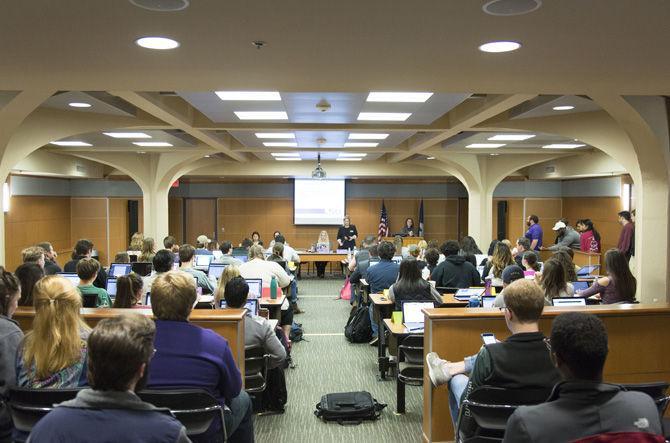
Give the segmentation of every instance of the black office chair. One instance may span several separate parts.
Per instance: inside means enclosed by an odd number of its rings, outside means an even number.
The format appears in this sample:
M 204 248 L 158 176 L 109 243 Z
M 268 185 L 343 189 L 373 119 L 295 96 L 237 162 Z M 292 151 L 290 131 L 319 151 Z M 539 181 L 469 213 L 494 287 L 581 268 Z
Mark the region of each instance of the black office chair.
M 409 335 L 403 339 L 402 343 L 398 347 L 398 361 L 396 381 L 397 383 L 397 398 L 396 413 L 405 413 L 405 385 L 418 386 L 423 386 L 424 342 L 424 335 Z M 401 366 L 401 362 L 406 364 Z
M 142 400 L 160 408 L 167 408 L 184 426 L 189 437 L 196 436 L 205 433 L 210 427 L 214 420 L 220 420 L 225 440 L 227 439 L 225 426 L 224 409 L 215 397 L 203 389 L 182 388 L 174 389 L 160 389 L 144 390 L 136 393 Z
M 80 389 L 41 389 L 19 388 L 10 388 L 8 403 L 15 429 L 21 434 L 25 434 L 26 438 L 37 422 L 52 410 L 54 409 L 54 405 L 75 398 Z M 17 441 L 26 441 L 18 436 Z
M 86 308 L 96 308 L 97 306 L 98 301 L 98 297 L 97 293 L 88 293 L 84 292 L 83 294 L 82 292 L 82 306 Z
M 670 402 L 670 396 L 667 391 L 670 387 L 670 383 L 666 382 L 648 382 L 650 383 L 621 384 L 626 390 L 646 393 L 653 399 L 659 411 L 660 417 L 663 418 Z
M 473 390 L 462 403 L 459 412 L 456 429 L 456 442 L 492 441 L 502 441 L 508 419 L 519 406 L 544 403 L 551 393 L 551 388 L 534 388 L 510 389 L 488 386 L 482 386 Z M 469 423 L 464 422 L 466 408 L 470 413 Z
M 267 355 L 262 347 L 255 346 L 245 348 L 245 391 L 250 394 L 258 394 L 263 392 L 267 386 L 267 377 L 269 356 Z

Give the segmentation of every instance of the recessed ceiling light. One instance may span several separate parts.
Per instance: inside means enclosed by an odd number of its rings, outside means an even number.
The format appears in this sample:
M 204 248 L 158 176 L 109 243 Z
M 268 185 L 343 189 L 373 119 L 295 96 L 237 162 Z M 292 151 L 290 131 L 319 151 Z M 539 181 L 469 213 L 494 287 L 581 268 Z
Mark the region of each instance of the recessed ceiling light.
M 297 142 L 264 142 L 263 145 L 267 147 L 297 147 Z
M 570 105 L 563 105 L 559 106 L 556 106 L 552 108 L 553 110 L 558 111 L 562 111 L 571 110 L 575 108 L 574 106 Z
M 533 134 L 499 134 L 488 138 L 489 141 L 520 141 L 527 140 L 536 136 Z
M 483 44 L 479 46 L 479 50 L 483 52 L 492 53 L 500 53 L 513 51 L 518 49 L 522 46 L 520 43 L 512 41 L 494 41 Z
M 505 144 L 495 143 L 473 143 L 468 145 L 467 144 L 466 148 L 499 148 L 505 146 Z
M 431 92 L 370 92 L 367 98 L 366 102 L 401 102 L 424 103 L 434 94 Z
M 166 50 L 178 48 L 180 44 L 175 40 L 169 38 L 163 37 L 143 37 L 136 40 L 135 43 L 139 46 L 147 49 L 162 50 Z
M 290 132 L 286 132 L 288 133 L 255 133 L 255 136 L 260 139 L 295 139 L 295 134 Z
M 235 115 L 241 120 L 288 120 L 287 113 L 282 111 L 279 112 L 275 111 L 234 111 Z
M 138 154 L 146 154 L 146 151 L 137 151 Z
M 133 142 L 134 145 L 144 147 L 170 147 L 174 146 L 170 143 L 166 142 Z
M 299 153 L 295 152 L 285 152 L 281 153 L 272 153 L 270 154 L 274 157 L 299 157 L 300 155 Z
M 221 100 L 228 101 L 281 101 L 280 93 L 276 91 L 215 91 L 215 93 Z
M 280 161 L 299 161 L 303 160 L 301 158 L 287 157 L 278 157 L 280 158 L 275 158 L 275 160 Z
M 350 133 L 348 138 L 351 140 L 382 140 L 386 139 L 389 135 L 389 134 L 382 133 L 376 134 L 378 133 Z
M 345 142 L 343 147 L 377 147 L 380 143 L 370 142 Z
M 425 158 L 428 160 L 433 160 L 436 158 L 432 156 Z
M 147 139 L 152 137 L 145 133 L 137 132 L 103 132 L 103 134 L 113 138 L 122 139 Z
M 343 157 L 340 157 L 336 158 L 336 161 L 360 161 L 363 159 L 361 158 L 353 158 Z
M 49 143 L 51 144 L 61 146 L 82 147 L 88 147 L 92 146 L 92 144 L 81 141 L 53 141 Z
M 68 104 L 70 107 L 79 108 L 88 108 L 92 106 L 91 104 L 83 102 L 72 102 Z
M 211 158 L 211 156 L 209 155 L 205 155 L 204 158 Z
M 159 12 L 174 12 L 182 10 L 189 6 L 189 0 L 130 0 L 130 3 L 136 6 L 147 10 Z
M 496 153 L 491 153 L 488 155 L 493 156 L 497 156 L 501 154 Z
M 404 121 L 408 119 L 411 115 L 411 113 L 402 113 L 380 112 L 360 112 L 358 118 L 359 121 Z
M 365 153 L 339 153 L 339 155 L 337 156 L 344 158 L 349 157 L 353 158 L 360 157 L 364 157 L 368 155 Z
M 542 148 L 547 149 L 573 149 L 586 146 L 585 144 L 579 144 L 560 143 L 556 144 L 551 144 L 543 146 L 542 147 Z

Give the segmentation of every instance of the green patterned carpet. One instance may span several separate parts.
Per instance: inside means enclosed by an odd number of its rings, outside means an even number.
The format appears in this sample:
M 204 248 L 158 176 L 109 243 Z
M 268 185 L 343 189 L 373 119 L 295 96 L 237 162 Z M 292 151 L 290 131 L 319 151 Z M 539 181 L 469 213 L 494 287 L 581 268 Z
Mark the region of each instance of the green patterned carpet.
M 371 441 L 412 443 L 421 441 L 422 399 L 422 388 L 407 386 L 406 391 L 406 415 L 395 415 L 395 382 L 391 377 L 382 382 L 377 380 L 376 349 L 366 344 L 351 344 L 344 338 L 343 331 L 350 309 L 349 301 L 335 300 L 342 284 L 341 280 L 305 280 L 299 281 L 300 297 L 299 306 L 307 313 L 295 316 L 296 321 L 303 324 L 306 340 L 293 346 L 293 358 L 298 367 L 286 370 L 288 401 L 286 412 L 282 415 L 256 417 L 254 422 L 256 439 L 258 443 L 309 442 L 366 442 Z M 388 404 L 380 420 L 355 426 L 341 426 L 336 423 L 325 423 L 316 418 L 313 413 L 316 404 L 325 393 L 368 390 L 378 401 Z

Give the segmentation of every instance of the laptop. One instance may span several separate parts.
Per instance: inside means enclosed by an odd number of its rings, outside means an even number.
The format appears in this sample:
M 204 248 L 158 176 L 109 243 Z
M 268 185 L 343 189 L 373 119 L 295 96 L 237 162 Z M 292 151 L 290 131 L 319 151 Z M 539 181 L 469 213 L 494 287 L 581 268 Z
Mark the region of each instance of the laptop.
M 261 298 L 262 294 L 262 279 L 245 279 L 249 287 L 249 292 L 248 297 L 249 299 L 256 298 L 256 299 Z
M 80 280 L 77 274 L 75 273 L 57 273 L 57 275 L 58 275 L 65 278 L 71 282 L 75 287 L 79 285 Z
M 243 263 L 247 262 L 248 260 L 248 256 L 246 255 L 233 255 L 233 259 L 234 258 L 238 260 Z
M 131 263 L 131 268 L 133 273 L 134 272 L 140 276 L 144 277 L 150 275 L 153 269 L 153 264 L 150 262 L 134 262 L 136 263 Z
M 394 263 L 399 264 L 402 262 L 403 258 L 402 256 L 394 256 L 391 261 Z
M 411 332 L 423 332 L 424 328 L 424 316 L 421 309 L 429 309 L 434 308 L 434 302 L 413 302 L 407 301 L 402 303 L 403 321 L 406 328 Z
M 244 308 L 253 315 L 258 315 L 259 310 L 259 306 L 258 299 L 249 299 L 245 304 Z M 220 303 L 220 308 L 225 309 L 227 308 L 227 304 L 225 300 L 221 300 Z
M 592 273 L 600 268 L 600 265 L 591 265 L 589 266 L 585 266 L 580 269 L 577 273 L 577 276 L 588 276 Z
M 115 278 L 120 276 L 127 275 L 132 271 L 132 263 L 112 263 L 110 266 L 108 275 Z
M 329 251 L 329 246 L 326 244 L 325 244 L 321 243 L 323 244 L 318 244 L 316 247 L 316 252 L 319 253 L 328 253 Z
M 559 298 L 554 298 L 552 301 L 554 306 L 586 306 L 586 302 L 585 298 L 575 297 L 563 297 Z
M 475 254 L 475 259 L 477 266 L 481 266 L 481 265 L 484 260 L 485 259 L 486 259 L 489 257 L 485 254 Z
M 219 250 L 215 250 L 211 252 L 213 253 L 214 260 L 219 260 L 223 257 L 223 253 Z
M 179 270 L 180 266 L 180 263 L 178 262 L 174 262 L 173 265 L 172 269 L 173 271 L 178 270 Z
M 486 288 L 465 288 L 463 289 L 458 289 L 454 296 L 457 300 L 462 301 L 468 301 L 471 296 L 475 296 L 480 297 L 484 294 Z
M 195 255 L 195 259 L 194 268 L 197 269 L 202 270 L 206 270 L 208 269 L 213 258 L 213 256 L 211 255 Z
M 107 292 L 110 297 L 115 298 L 117 290 L 117 282 L 116 278 L 109 278 L 107 279 L 106 290 Z
M 484 295 L 481 297 L 482 303 L 482 307 L 485 308 L 491 308 L 495 307 L 493 305 L 496 298 L 496 296 L 490 296 Z
M 208 274 L 209 279 L 214 279 L 219 280 L 224 270 L 228 265 L 229 264 L 217 263 L 211 263 L 209 267 Z
M 589 282 L 585 281 L 575 281 L 570 283 L 574 286 L 575 293 L 576 292 L 585 290 L 589 288 Z

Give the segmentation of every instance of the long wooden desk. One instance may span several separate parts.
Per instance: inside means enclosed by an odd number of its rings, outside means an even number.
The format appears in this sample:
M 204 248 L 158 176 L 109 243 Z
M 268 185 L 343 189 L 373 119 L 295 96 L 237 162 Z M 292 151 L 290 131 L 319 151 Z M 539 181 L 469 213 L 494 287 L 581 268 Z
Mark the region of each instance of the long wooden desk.
M 343 253 L 331 252 L 327 253 L 305 252 L 299 252 L 300 257 L 300 261 L 299 265 L 301 268 L 304 263 L 310 266 L 315 263 L 320 262 L 324 262 L 330 265 L 331 274 L 333 271 L 333 266 L 334 264 L 338 265 L 336 269 L 339 269 L 339 264 L 346 263 L 348 259 L 348 253 Z M 353 257 L 353 250 L 352 255 Z
M 417 244 L 424 239 L 421 237 L 415 236 L 417 237 L 402 237 L 403 244 L 403 247 L 409 247 L 410 245 Z M 388 241 L 392 243 L 395 241 L 395 237 L 383 237 L 382 240 L 384 241 Z
M 591 313 L 601 318 L 607 329 L 609 340 L 609 353 L 604 372 L 604 379 L 609 382 L 628 383 L 670 380 L 670 328 L 670 305 L 604 305 L 580 307 L 545 307 L 540 323 L 540 329 L 546 336 L 550 335 L 552 318 L 563 312 L 576 311 Z M 475 354 L 481 346 L 480 333 L 493 332 L 499 340 L 510 336 L 502 312 L 496 308 L 425 309 L 424 353 L 436 352 L 441 358 L 452 361 L 460 361 L 466 356 Z M 434 389 L 428 376 L 428 370 L 424 366 L 423 442 L 437 442 L 453 440 L 454 431 L 450 417 L 447 386 Z
M 245 350 L 244 321 L 245 309 L 199 309 L 193 310 L 189 318 L 190 322 L 201 327 L 212 330 L 227 340 L 236 363 L 242 374 L 244 374 Z M 135 313 L 153 317 L 152 309 L 122 309 L 100 308 L 82 308 L 81 313 L 84 320 L 92 329 L 100 320 L 124 314 Z M 31 330 L 35 312 L 32 307 L 19 307 L 15 313 L 13 318 L 24 332 Z

